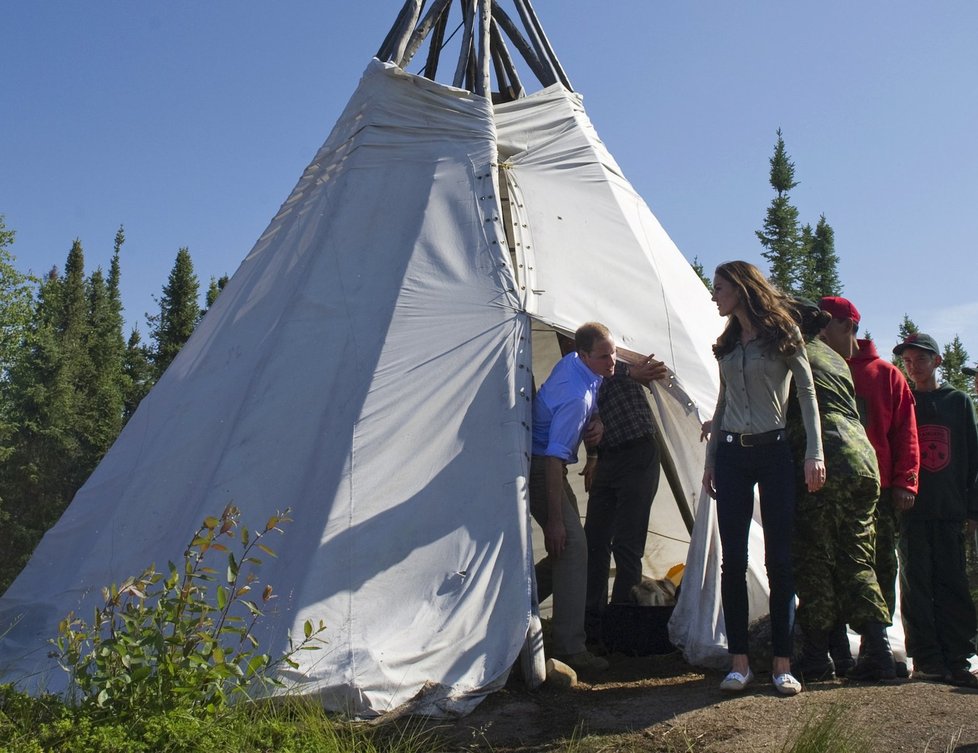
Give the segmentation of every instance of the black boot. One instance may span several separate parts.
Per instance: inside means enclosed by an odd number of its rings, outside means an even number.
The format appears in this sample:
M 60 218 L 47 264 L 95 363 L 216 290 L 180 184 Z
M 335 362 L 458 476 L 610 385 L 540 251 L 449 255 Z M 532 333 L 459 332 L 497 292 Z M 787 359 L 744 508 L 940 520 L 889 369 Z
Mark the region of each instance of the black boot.
M 803 635 L 802 652 L 800 658 L 792 663 L 791 670 L 793 675 L 804 682 L 813 682 L 823 680 L 829 680 L 833 678 L 833 664 L 829 656 L 828 633 L 820 631 L 805 631 Z
M 835 675 L 840 678 L 845 677 L 849 671 L 856 665 L 852 655 L 846 626 L 844 623 L 835 626 L 829 633 L 829 651 L 834 665 Z
M 847 674 L 848 679 L 859 681 L 892 681 L 896 679 L 896 671 L 893 655 L 888 642 L 885 624 L 877 622 L 865 624 L 861 634 L 863 641 L 858 662 Z

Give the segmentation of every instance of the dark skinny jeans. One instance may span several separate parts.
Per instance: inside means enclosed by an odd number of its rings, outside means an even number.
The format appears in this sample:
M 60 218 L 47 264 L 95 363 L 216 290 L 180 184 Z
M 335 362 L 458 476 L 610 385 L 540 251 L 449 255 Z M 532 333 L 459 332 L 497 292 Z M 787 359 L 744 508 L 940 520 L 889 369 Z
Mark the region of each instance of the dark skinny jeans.
M 792 453 L 786 441 L 755 447 L 743 447 L 736 443 L 727 443 L 721 438 L 717 450 L 714 478 L 717 493 L 716 508 L 722 548 L 721 593 L 729 654 L 748 654 L 748 606 L 747 575 L 749 530 L 754 507 L 754 486 L 758 485 L 765 546 L 765 564 L 769 585 L 773 656 L 792 657 L 795 599 L 791 553 L 795 506 L 795 483 Z

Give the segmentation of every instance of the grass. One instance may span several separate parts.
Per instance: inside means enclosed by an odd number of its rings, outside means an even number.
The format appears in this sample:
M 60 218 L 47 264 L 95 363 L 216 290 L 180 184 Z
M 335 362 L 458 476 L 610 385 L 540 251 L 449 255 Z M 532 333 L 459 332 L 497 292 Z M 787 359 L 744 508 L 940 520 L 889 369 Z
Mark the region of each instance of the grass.
M 833 705 L 823 716 L 811 715 L 804 723 L 799 731 L 788 739 L 782 748 L 781 753 L 873 753 L 875 747 L 870 734 L 864 726 L 854 719 L 849 708 L 843 705 Z
M 376 727 L 338 718 L 328 714 L 313 700 L 294 697 L 272 703 L 238 703 L 215 717 L 206 717 L 181 711 L 174 711 L 123 724 L 101 718 L 96 719 L 87 711 L 68 707 L 52 696 L 34 699 L 2 686 L 0 690 L 0 753 L 200 753 L 405 753 L 436 753 L 449 750 L 437 732 L 417 721 L 407 720 Z

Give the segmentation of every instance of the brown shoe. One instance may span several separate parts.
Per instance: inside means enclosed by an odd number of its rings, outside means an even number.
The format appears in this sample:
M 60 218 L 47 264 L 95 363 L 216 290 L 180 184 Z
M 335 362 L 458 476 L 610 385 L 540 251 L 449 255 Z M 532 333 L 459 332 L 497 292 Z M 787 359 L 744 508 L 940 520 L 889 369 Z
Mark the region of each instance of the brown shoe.
M 600 672 L 608 669 L 609 663 L 606 659 L 596 656 L 589 651 L 585 650 L 576 654 L 568 655 L 558 655 L 553 658 L 566 664 L 579 673 Z

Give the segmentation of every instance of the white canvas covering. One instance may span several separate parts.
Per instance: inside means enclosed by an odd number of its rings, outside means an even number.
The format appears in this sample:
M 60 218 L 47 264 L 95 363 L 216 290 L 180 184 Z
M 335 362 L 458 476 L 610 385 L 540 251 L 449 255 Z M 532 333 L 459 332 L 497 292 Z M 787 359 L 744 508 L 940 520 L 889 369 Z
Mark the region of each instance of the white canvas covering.
M 593 318 L 608 323 L 624 348 L 661 357 L 674 371 L 669 385 L 656 385 L 651 399 L 676 471 L 675 495 L 666 482 L 657 500 L 647 563 L 650 570 L 685 559 L 688 536 L 679 508 L 698 509 L 700 523 L 672 636 L 695 661 L 722 655 L 715 532 L 708 505 L 699 505 L 703 455 L 699 424 L 712 413 L 718 371 L 708 348 L 721 326 L 708 293 L 597 138 L 577 96 L 558 86 L 494 109 L 487 100 L 374 61 L 323 148 L 198 328 L 0 603 L 0 655 L 0 679 L 58 691 L 66 678 L 46 655 L 60 619 L 70 610 L 89 615 L 102 586 L 178 557 L 201 520 L 233 502 L 250 528 L 287 506 L 295 519 L 260 572 L 280 596 L 257 636 L 273 656 L 305 619 L 326 620 L 328 647 L 299 655 L 301 667 L 286 678 L 302 692 L 319 693 L 327 706 L 371 716 L 412 702 L 415 711 L 432 714 L 463 713 L 503 681 L 519 653 L 534 615 L 531 532 L 526 498 L 531 390 L 530 316 L 566 332 Z M 506 249 L 505 221 L 513 223 L 517 245 L 515 271 Z M 508 215 L 499 200 L 499 173 L 512 200 Z

